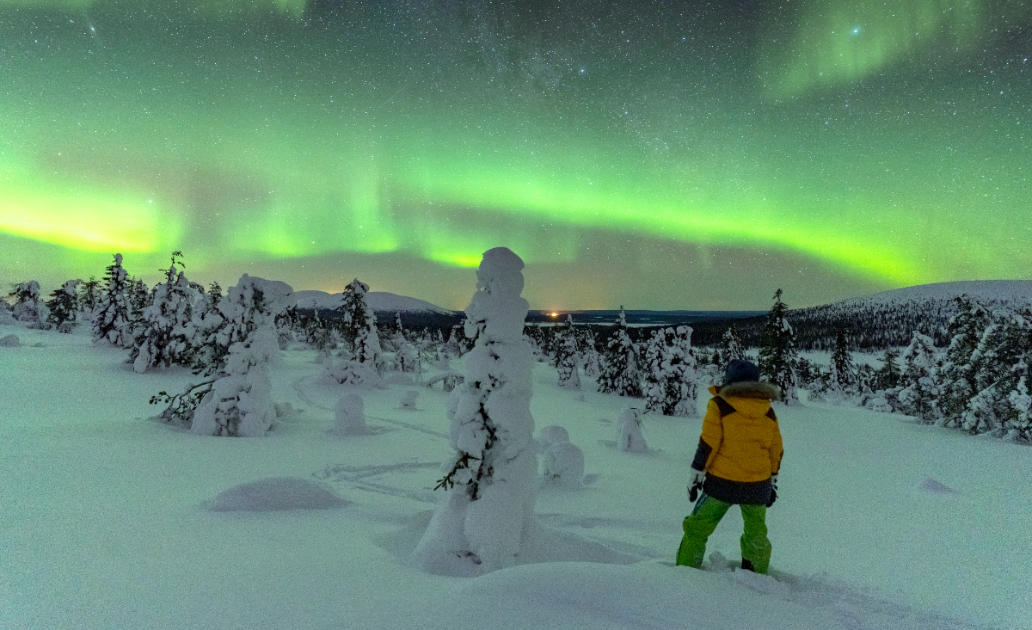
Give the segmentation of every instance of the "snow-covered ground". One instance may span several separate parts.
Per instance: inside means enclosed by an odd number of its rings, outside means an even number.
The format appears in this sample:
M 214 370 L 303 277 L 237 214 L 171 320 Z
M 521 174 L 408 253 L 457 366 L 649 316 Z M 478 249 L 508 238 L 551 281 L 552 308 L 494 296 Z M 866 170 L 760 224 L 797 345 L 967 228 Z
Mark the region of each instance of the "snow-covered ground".
M 819 406 L 778 407 L 786 449 L 777 503 L 767 514 L 774 550 L 771 578 L 729 568 L 737 561 L 741 519 L 734 509 L 711 539 L 706 571 L 672 567 L 682 519 L 690 508 L 684 489 L 702 420 L 646 416 L 644 434 L 651 452 L 635 455 L 615 449 L 616 421 L 627 399 L 595 393 L 587 380 L 582 393 L 559 389 L 554 369 L 537 363 L 532 410 L 538 427 L 561 424 L 585 454 L 587 482 L 580 487 L 541 487 L 535 509 L 546 532 L 535 562 L 474 579 L 425 574 L 408 559 L 442 493 L 432 491 L 449 451 L 444 392 L 404 383 L 361 391 L 369 434 L 345 437 L 333 433 L 335 403 L 345 390 L 320 383 L 313 351 L 286 351 L 273 373 L 274 399 L 294 407 L 267 438 L 203 438 L 148 419 L 160 410 L 147 402 L 158 390 L 179 391 L 193 376 L 184 370 L 133 373 L 122 350 L 94 347 L 85 330 L 69 335 L 0 325 L 0 336 L 18 334 L 21 347 L 0 347 L 0 629 L 321 629 L 333 628 L 448 629 L 835 629 L 1032 628 L 1032 448 L 909 422 L 905 417 Z M 299 497 L 318 509 L 273 510 L 279 500 Z M 401 400 L 409 390 L 419 390 L 414 409 L 402 409 Z

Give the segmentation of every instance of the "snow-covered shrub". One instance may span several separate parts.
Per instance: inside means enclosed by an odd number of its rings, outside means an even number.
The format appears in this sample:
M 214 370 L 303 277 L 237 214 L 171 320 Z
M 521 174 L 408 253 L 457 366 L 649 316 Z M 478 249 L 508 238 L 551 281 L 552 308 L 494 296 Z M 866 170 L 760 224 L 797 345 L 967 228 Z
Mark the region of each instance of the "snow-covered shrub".
M 570 442 L 568 430 L 559 425 L 549 425 L 540 430 L 536 439 L 539 452 L 543 452 L 552 445 L 559 442 Z
M 40 287 L 37 281 L 33 280 L 17 284 L 9 296 L 15 300 L 12 310 L 12 315 L 15 320 L 26 323 L 32 328 L 49 329 L 48 319 L 51 311 L 41 297 Z
M 643 415 L 641 410 L 630 406 L 625 406 L 620 413 L 617 424 L 617 448 L 622 451 L 638 453 L 645 453 L 649 451 L 642 432 Z
M 402 396 L 399 402 L 400 408 L 408 410 L 416 410 L 416 403 L 419 393 L 417 390 L 407 390 Z
M 423 567 L 434 572 L 484 573 L 517 563 L 525 536 L 537 525 L 534 516 L 534 485 L 537 463 L 533 439 L 533 418 L 530 411 L 533 353 L 522 332 L 529 305 L 520 295 L 524 286 L 523 261 L 509 249 L 499 247 L 486 252 L 477 273 L 477 289 L 466 311 L 466 337 L 477 339 L 474 348 L 464 357 L 465 381 L 449 397 L 450 439 L 455 452 L 443 469 L 447 471 L 436 487 L 447 490 L 445 501 L 439 506 L 414 554 Z
M 585 463 L 584 454 L 580 448 L 568 441 L 560 441 L 549 446 L 542 455 L 542 476 L 545 482 L 554 485 L 569 487 L 575 487 L 580 485 L 584 477 Z
M 335 422 L 334 433 L 344 436 L 365 435 L 369 433 L 364 414 L 364 401 L 358 394 L 350 393 L 339 397 L 335 409 Z

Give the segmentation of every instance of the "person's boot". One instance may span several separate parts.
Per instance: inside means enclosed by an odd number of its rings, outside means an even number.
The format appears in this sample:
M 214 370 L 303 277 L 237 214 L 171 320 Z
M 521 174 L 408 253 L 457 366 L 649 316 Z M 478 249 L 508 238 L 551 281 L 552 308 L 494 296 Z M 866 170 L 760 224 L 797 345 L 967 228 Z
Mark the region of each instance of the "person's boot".
M 741 569 L 749 571 L 755 571 L 754 567 L 751 561 L 747 560 L 748 559 L 743 559 L 741 565 Z

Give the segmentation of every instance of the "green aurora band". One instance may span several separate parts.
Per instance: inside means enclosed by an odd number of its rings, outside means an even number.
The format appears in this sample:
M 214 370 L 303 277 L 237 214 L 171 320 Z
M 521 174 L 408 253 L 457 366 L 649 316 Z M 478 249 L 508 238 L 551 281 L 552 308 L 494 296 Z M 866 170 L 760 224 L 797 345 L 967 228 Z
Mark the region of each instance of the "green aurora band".
M 345 254 L 410 256 L 449 266 L 475 266 L 486 248 L 506 244 L 530 263 L 558 270 L 627 237 L 701 248 L 778 252 L 828 268 L 827 278 L 852 278 L 843 287 L 893 287 L 952 279 L 1031 278 L 1032 142 L 1032 34 L 1020 2 L 997 12 L 974 0 L 948 5 L 914 0 L 889 11 L 882 3 L 813 1 L 785 13 L 728 8 L 685 14 L 680 3 L 531 3 L 521 9 L 434 2 L 334 10 L 329 2 L 306 7 L 295 0 L 269 1 L 264 13 L 243 2 L 193 3 L 206 11 L 161 12 L 157 3 L 0 0 L 0 282 L 15 282 L 43 267 L 80 277 L 119 250 L 150 270 L 181 248 L 192 271 L 209 274 L 261 260 L 326 262 Z M 811 299 L 837 297 L 832 285 Z

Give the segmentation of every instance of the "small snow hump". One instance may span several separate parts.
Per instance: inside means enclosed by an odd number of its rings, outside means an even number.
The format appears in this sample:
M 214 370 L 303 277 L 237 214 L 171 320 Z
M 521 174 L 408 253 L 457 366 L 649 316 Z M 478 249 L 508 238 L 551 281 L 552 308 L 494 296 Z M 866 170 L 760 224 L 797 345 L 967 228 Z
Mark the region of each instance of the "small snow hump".
M 931 477 L 927 477 L 920 483 L 920 489 L 924 491 L 939 494 L 955 494 L 956 490 L 946 485 Z
M 298 510 L 335 509 L 349 504 L 318 482 L 301 478 L 285 477 L 273 477 L 245 483 L 230 488 L 222 492 L 206 504 L 208 511 L 247 511 L 254 512 Z
M 0 347 L 20 347 L 21 345 L 20 340 L 18 336 L 14 334 L 10 334 L 0 338 Z

